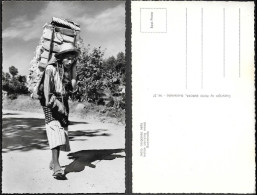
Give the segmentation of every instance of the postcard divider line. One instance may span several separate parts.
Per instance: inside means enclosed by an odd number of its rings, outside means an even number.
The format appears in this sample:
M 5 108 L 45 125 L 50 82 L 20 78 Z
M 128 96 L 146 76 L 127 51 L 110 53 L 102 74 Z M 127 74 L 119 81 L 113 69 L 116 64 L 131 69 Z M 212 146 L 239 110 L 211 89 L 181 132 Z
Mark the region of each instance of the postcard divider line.
M 185 17 L 186 19 L 186 34 L 185 32 L 186 36 L 186 47 L 185 45 L 186 49 L 186 61 L 185 59 L 186 63 L 185 64 L 186 68 L 186 72 L 184 73 L 186 73 L 185 77 L 186 81 L 185 80 L 186 86 L 186 90 L 187 88 L 187 7 L 186 9 Z
M 239 78 L 241 77 L 241 20 L 240 22 L 241 18 L 241 13 L 240 12 L 241 12 L 239 7 Z
M 201 8 L 201 87 L 203 90 L 203 73 L 204 75 L 203 68 L 203 8 Z
M 225 8 L 223 8 L 223 77 L 225 78 L 226 75 L 224 74 L 226 74 L 225 69 L 225 59 L 226 61 L 225 56 L 225 48 L 226 50 L 225 40 L 226 36 L 225 38 Z

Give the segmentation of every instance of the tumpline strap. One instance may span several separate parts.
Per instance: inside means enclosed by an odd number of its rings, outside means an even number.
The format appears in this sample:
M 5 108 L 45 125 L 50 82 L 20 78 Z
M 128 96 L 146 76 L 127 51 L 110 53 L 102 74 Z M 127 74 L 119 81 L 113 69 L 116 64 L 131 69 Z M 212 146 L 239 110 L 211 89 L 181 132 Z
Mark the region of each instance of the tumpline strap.
M 49 61 L 52 57 L 53 53 L 52 50 L 53 52 L 53 48 L 54 42 L 53 44 L 54 40 L 53 42 L 55 32 L 55 28 L 53 26 L 52 29 L 52 34 L 50 42 L 49 54 L 48 59 L 48 63 Z

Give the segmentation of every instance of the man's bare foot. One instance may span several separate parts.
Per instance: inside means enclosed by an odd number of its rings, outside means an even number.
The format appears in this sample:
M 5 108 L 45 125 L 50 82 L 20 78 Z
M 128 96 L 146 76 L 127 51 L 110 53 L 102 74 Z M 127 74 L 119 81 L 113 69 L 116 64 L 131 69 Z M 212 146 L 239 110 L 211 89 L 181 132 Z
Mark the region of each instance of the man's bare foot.
M 62 170 L 60 164 L 58 163 L 52 163 L 52 168 L 54 169 L 52 169 L 54 173 L 60 170 Z

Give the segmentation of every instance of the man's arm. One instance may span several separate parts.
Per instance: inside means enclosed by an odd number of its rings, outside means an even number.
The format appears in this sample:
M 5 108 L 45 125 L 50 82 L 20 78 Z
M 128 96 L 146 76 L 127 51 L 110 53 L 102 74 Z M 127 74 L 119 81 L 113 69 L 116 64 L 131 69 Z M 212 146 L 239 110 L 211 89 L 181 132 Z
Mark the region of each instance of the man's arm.
M 47 66 L 45 71 L 44 86 L 44 91 L 45 101 L 45 105 L 48 106 L 49 104 L 50 99 L 53 92 L 54 83 L 53 80 L 53 70 L 51 66 Z

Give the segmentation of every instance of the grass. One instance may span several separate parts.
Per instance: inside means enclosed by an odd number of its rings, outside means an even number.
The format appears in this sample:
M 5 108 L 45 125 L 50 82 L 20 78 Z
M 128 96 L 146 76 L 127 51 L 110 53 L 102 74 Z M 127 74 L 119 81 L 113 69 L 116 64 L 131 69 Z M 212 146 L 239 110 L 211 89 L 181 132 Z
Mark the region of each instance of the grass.
M 94 119 L 103 122 L 118 124 L 125 124 L 125 110 L 110 108 L 109 108 L 105 106 L 98 106 L 94 104 L 86 102 L 80 103 L 82 102 L 74 102 L 70 101 L 69 103 L 70 113 L 70 117 L 75 117 L 83 119 Z M 6 97 L 4 97 L 3 102 L 3 109 L 10 110 L 22 111 L 31 112 L 43 112 L 42 108 L 40 104 L 39 100 L 34 100 L 28 96 L 23 95 L 19 95 L 17 99 L 13 100 L 9 99 Z
M 34 100 L 28 96 L 21 95 L 16 99 L 12 100 L 6 97 L 3 100 L 3 105 L 2 103 L 3 109 L 14 110 L 20 111 L 37 112 L 41 112 L 43 111 L 41 106 L 40 105 L 39 100 Z

